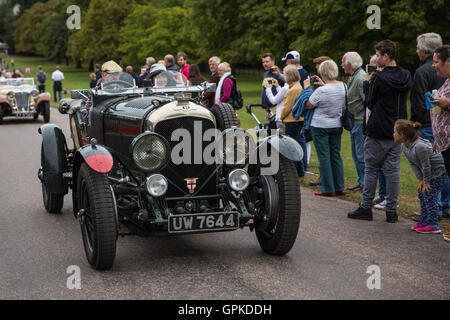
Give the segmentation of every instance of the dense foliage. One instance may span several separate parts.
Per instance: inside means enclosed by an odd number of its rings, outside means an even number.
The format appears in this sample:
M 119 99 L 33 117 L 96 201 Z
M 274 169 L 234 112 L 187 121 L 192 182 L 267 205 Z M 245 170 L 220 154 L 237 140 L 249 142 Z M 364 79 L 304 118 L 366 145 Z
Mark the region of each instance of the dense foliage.
M 374 44 L 380 40 L 388 38 L 397 42 L 399 47 L 399 63 L 413 70 L 418 61 L 415 52 L 417 34 L 428 32 L 437 32 L 441 34 L 445 43 L 449 42 L 448 0 L 363 0 L 359 1 L 345 0 L 322 0 L 306 1 L 284 0 L 261 1 L 257 0 L 137 0 L 121 1 L 99 0 L 66 0 L 24 1 L 2 0 L 0 4 L 0 40 L 6 41 L 18 52 L 42 55 L 54 60 L 70 59 L 91 63 L 112 59 L 121 60 L 123 64 L 141 65 L 146 57 L 151 56 L 161 60 L 166 53 L 187 52 L 191 61 L 206 61 L 211 55 L 217 55 L 228 62 L 256 66 L 262 52 L 272 51 L 279 60 L 289 50 L 299 50 L 302 56 L 302 64 L 310 66 L 314 57 L 327 55 L 338 61 L 346 51 L 358 51 L 367 62 L 373 51 Z M 66 27 L 67 7 L 74 4 L 81 7 L 81 30 L 70 30 Z M 381 9 L 381 29 L 370 30 L 365 26 L 369 15 L 366 11 L 369 5 L 378 5 Z M 17 17 L 12 14 L 12 9 L 17 2 L 21 2 L 21 11 Z

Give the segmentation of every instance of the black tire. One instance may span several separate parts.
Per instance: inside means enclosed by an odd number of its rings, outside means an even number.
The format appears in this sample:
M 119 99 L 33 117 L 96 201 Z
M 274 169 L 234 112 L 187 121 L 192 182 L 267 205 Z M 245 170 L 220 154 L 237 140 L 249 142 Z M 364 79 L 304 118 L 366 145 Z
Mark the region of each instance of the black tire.
M 63 207 L 64 199 L 64 194 L 60 194 L 50 193 L 48 190 L 48 186 L 47 182 L 45 178 L 45 174 L 42 174 L 43 178 L 41 182 L 43 199 L 44 206 L 47 212 L 53 214 L 60 214 Z M 43 147 L 43 143 L 41 146 L 41 170 L 44 170 L 45 156 Z
M 33 120 L 37 120 L 39 116 L 39 113 L 37 113 L 33 115 Z
M 44 105 L 43 118 L 44 116 L 44 122 L 47 123 L 50 121 L 50 106 L 49 102 L 45 102 Z
M 0 105 L 0 124 L 4 123 L 3 122 L 3 111 Z
M 92 267 L 97 270 L 106 270 L 112 268 L 116 253 L 117 228 L 113 195 L 106 175 L 98 173 L 93 170 L 84 163 L 81 166 L 78 174 L 77 187 L 78 209 L 85 210 L 82 219 L 81 228 L 84 247 L 87 258 Z
M 222 131 L 229 128 L 233 126 L 238 126 L 238 119 L 235 112 L 233 108 L 230 104 L 224 103 L 220 103 L 213 105 L 210 110 L 212 112 L 216 119 L 217 129 L 221 131 Z
M 301 208 L 300 186 L 299 185 L 297 172 L 294 163 L 280 155 L 280 167 L 278 172 L 274 177 L 278 186 L 279 206 L 278 215 L 276 219 L 275 225 L 269 225 L 266 230 L 261 231 L 255 230 L 257 237 L 259 243 L 264 252 L 273 255 L 283 255 L 291 250 L 296 240 L 300 224 Z

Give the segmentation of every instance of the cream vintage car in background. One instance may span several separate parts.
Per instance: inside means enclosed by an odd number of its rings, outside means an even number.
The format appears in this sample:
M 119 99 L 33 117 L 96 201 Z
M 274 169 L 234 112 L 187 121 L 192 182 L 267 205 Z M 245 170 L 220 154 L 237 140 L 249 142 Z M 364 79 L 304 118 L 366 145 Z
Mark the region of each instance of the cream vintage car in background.
M 50 93 L 39 93 L 34 83 L 34 79 L 30 78 L 0 78 L 0 124 L 2 123 L 4 118 L 8 117 L 37 119 L 40 114 L 43 116 L 45 124 L 50 121 Z

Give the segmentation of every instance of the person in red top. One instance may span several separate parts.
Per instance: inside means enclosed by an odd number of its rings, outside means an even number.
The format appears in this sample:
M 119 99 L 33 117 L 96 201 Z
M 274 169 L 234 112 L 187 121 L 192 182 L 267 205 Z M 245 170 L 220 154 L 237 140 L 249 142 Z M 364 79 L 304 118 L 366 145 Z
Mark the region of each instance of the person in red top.
M 177 62 L 181 69 L 180 68 L 180 72 L 187 78 L 185 79 L 189 79 L 189 69 L 190 65 L 188 64 L 187 63 L 187 57 L 186 53 L 182 52 L 179 52 L 177 55 Z
M 218 75 L 220 76 L 220 80 L 216 89 L 215 100 L 216 104 L 220 102 L 227 103 L 230 98 L 233 85 L 233 82 L 231 78 L 230 80 L 231 73 L 231 69 L 230 65 L 226 62 L 224 62 L 218 65 Z

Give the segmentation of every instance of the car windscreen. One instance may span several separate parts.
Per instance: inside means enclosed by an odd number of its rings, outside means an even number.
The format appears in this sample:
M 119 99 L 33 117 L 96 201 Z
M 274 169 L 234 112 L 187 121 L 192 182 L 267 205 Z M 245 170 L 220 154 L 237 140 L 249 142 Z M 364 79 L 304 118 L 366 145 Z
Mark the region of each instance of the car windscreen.
M 8 87 L 12 89 L 27 89 L 32 90 L 34 87 L 34 80 L 31 78 L 0 78 L 0 88 L 3 88 Z
M 116 73 L 109 73 L 102 78 L 101 85 L 102 89 L 106 92 L 113 93 L 117 93 L 124 92 L 130 89 L 135 88 L 136 85 L 134 79 L 130 74 L 123 72 L 118 72 Z
M 179 72 L 165 71 L 164 71 L 155 76 L 154 81 L 154 88 L 167 88 L 186 87 L 188 83 L 188 82 L 185 76 Z

